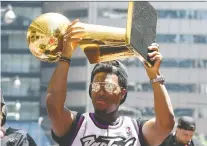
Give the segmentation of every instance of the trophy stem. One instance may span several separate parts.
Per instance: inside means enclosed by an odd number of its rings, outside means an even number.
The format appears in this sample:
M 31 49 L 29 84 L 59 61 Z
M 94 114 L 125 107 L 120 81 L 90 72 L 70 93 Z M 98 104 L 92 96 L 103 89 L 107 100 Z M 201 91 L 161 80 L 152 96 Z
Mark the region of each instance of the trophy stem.
M 80 22 L 76 24 L 76 26 L 81 27 L 83 27 L 86 33 L 82 40 L 78 43 L 80 47 L 86 55 L 88 59 L 91 64 L 94 63 L 112 60 L 124 58 L 128 57 L 133 55 L 133 53 L 126 45 L 125 39 L 126 37 L 126 30 L 125 28 L 121 28 L 106 26 L 89 24 L 81 23 Z

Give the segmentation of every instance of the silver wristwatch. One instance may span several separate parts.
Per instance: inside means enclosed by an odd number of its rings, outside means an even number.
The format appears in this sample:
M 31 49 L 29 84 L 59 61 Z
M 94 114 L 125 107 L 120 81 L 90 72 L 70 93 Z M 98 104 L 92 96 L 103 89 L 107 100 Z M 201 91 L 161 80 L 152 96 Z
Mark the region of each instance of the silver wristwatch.
M 150 80 L 150 82 L 151 84 L 157 82 L 164 83 L 165 81 L 165 79 L 163 75 L 158 76 L 157 78 Z

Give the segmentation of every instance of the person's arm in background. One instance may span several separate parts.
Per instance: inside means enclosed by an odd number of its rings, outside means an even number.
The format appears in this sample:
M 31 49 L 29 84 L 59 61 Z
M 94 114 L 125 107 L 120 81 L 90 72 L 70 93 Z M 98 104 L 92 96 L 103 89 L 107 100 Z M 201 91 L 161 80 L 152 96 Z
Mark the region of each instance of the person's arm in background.
M 69 62 L 59 61 L 56 67 L 50 80 L 49 85 L 47 90 L 46 101 L 46 105 L 48 113 L 49 118 L 51 121 L 52 129 L 55 134 L 55 135 L 60 137 L 66 134 L 66 132 L 70 130 L 73 120 L 73 115 L 70 110 L 64 108 L 64 104 L 66 99 L 67 89 L 67 77 L 70 66 Z M 78 43 L 82 38 L 84 34 L 83 28 L 78 27 L 74 27 L 77 22 L 77 20 L 72 22 L 72 23 L 68 28 L 62 40 L 63 41 L 61 47 L 62 45 L 63 49 L 62 56 L 69 58 L 71 58 L 73 53 L 76 49 L 78 45 Z
M 169 135 L 172 130 L 174 126 L 175 121 L 174 118 L 174 114 L 169 94 L 168 93 L 164 84 L 160 82 L 154 82 L 156 83 L 152 83 L 152 86 L 154 94 L 154 102 L 155 118 L 151 119 L 144 123 L 142 130 L 144 137 L 144 138 L 149 146 L 156 146 L 162 143 L 165 138 Z M 159 52 L 159 48 L 157 44 L 151 44 L 153 45 L 149 47 L 149 49 L 154 51 L 152 53 L 148 53 L 151 60 L 155 62 L 154 66 L 150 68 L 149 69 L 146 65 L 145 68 L 148 76 L 150 80 L 157 78 L 160 74 L 159 68 L 162 60 L 162 56 Z

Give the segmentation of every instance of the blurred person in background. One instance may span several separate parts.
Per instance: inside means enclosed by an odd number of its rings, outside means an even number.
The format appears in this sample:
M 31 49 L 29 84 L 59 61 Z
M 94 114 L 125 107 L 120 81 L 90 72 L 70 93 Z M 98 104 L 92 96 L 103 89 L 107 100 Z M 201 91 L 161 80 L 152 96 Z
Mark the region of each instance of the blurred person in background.
M 7 117 L 7 107 L 2 94 L 1 90 L 0 89 L 1 102 L 0 100 L 1 104 L 0 121 L 1 126 L 0 135 L 0 140 L 1 146 L 36 146 L 36 144 L 33 139 L 28 133 L 24 131 L 19 129 L 15 129 L 10 127 L 5 126 Z
M 133 119 L 129 117 L 123 117 L 118 115 L 119 106 L 126 100 L 127 94 L 128 74 L 125 66 L 117 60 L 99 63 L 95 65 L 91 75 L 91 83 L 89 87 L 89 92 L 94 108 L 95 113 L 87 113 L 81 114 L 67 109 L 64 105 L 66 99 L 67 87 L 67 78 L 70 65 L 70 60 L 74 51 L 76 50 L 78 43 L 84 35 L 84 31 L 83 28 L 73 26 L 79 21 L 75 20 L 68 28 L 66 34 L 64 34 L 62 45 L 63 52 L 50 80 L 47 92 L 46 103 L 48 114 L 52 124 L 52 135 L 54 140 L 61 146 L 66 146 L 70 145 L 75 146 L 81 146 L 104 145 L 113 146 L 111 145 L 130 146 L 156 146 L 162 143 L 162 142 L 170 133 L 174 126 L 174 114 L 169 96 L 164 84 L 164 79 L 160 75 L 159 68 L 162 60 L 162 56 L 159 52 L 159 47 L 156 43 L 148 48 L 154 52 L 148 54 L 152 61 L 155 60 L 155 65 L 151 68 L 145 67 L 148 76 L 151 81 L 154 94 L 155 114 L 155 118 L 145 121 L 138 119 Z
M 187 116 L 183 116 L 178 119 L 178 124 L 176 128 L 176 131 L 170 134 L 164 141 L 160 146 L 202 146 L 202 145 L 197 139 L 193 139 L 193 137 L 195 133 L 196 125 L 195 120 L 191 117 Z

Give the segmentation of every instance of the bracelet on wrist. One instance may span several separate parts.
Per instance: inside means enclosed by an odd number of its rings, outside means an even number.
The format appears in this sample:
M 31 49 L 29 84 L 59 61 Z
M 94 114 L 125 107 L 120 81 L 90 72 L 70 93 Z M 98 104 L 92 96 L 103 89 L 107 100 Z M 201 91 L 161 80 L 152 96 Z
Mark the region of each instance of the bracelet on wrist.
M 62 61 L 67 62 L 70 66 L 71 60 L 71 59 L 67 57 L 63 56 L 62 55 L 59 59 L 59 61 Z

